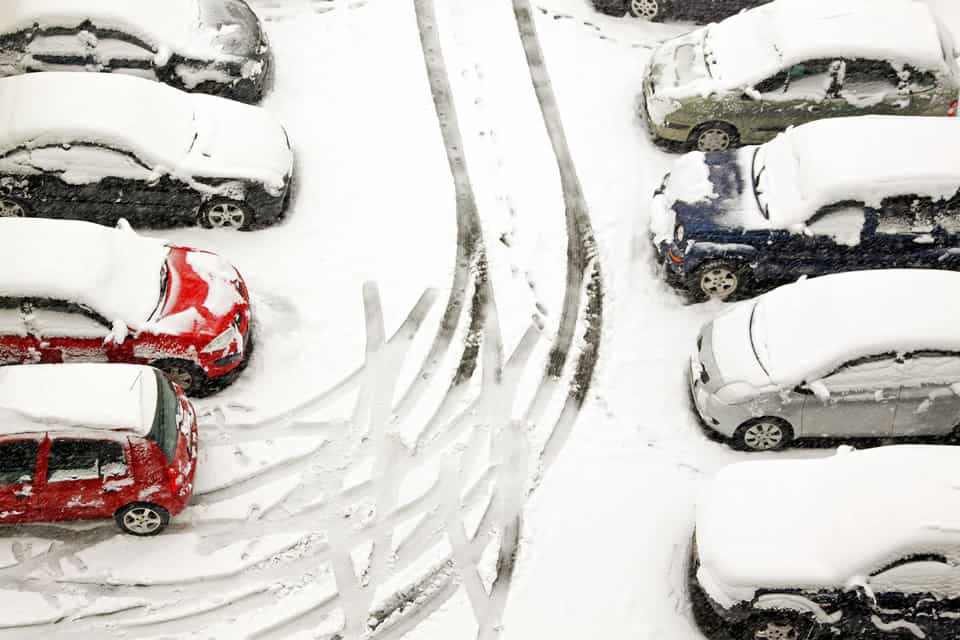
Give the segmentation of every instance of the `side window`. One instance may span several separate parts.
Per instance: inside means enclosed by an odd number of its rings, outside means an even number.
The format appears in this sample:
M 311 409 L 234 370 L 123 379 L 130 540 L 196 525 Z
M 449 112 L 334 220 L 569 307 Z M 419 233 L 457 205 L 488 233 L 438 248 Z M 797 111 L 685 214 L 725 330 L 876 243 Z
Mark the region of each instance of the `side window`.
M 25 174 L 34 174 L 38 173 L 39 169 L 31 163 L 29 151 L 21 150 L 7 154 L 0 159 L 0 173 Z
M 960 191 L 957 191 L 953 196 L 934 205 L 934 221 L 937 226 L 949 234 L 955 234 L 960 233 Z
M 152 176 L 152 172 L 139 163 L 130 155 L 102 147 L 78 144 L 72 145 L 43 147 L 30 152 L 30 164 L 45 172 L 58 173 L 68 182 L 91 182 L 110 176 L 132 179 L 149 180 Z
M 39 448 L 39 442 L 34 440 L 20 440 L 0 443 L 0 485 L 11 485 L 29 483 L 33 481 Z
M 883 100 L 889 95 L 898 93 L 901 81 L 898 71 L 885 61 L 862 59 L 845 60 L 845 68 L 841 84 L 841 95 L 849 102 L 861 107 L 867 107 L 872 106 Z
M 128 469 L 123 447 L 119 442 L 101 441 L 100 475 L 105 479 L 124 476 L 127 475 Z
M 933 72 L 926 70 L 920 70 L 908 64 L 904 64 L 902 68 L 897 72 L 899 79 L 898 89 L 900 93 L 916 93 L 926 91 L 935 88 L 937 84 L 937 80 L 936 76 Z
M 877 214 L 877 226 L 876 233 L 881 234 L 930 234 L 935 230 L 934 211 L 932 198 L 909 195 L 887 198 L 882 201 L 881 208 Z
M 840 392 L 870 390 L 887 388 L 891 386 L 899 386 L 900 374 L 894 366 L 894 357 L 891 353 L 854 360 L 847 363 L 822 380 L 823 384 L 832 392 Z
M 864 224 L 866 218 L 864 205 L 854 202 L 842 202 L 821 209 L 807 222 L 806 229 L 810 235 L 828 237 L 835 243 L 848 246 L 855 246 L 860 243 Z
M 31 38 L 26 48 L 27 53 L 42 60 L 46 58 L 56 58 L 58 62 L 84 64 L 90 52 L 90 44 L 93 40 L 93 35 L 86 31 L 75 33 L 39 32 Z
M 43 299 L 34 299 L 23 303 L 23 317 L 29 330 L 36 335 L 45 337 L 105 338 L 110 331 L 107 321 L 92 311 L 76 304 Z
M 755 88 L 762 94 L 765 99 L 776 100 L 814 100 L 823 99 L 830 91 L 833 83 L 830 60 L 821 59 L 808 61 L 794 65 L 758 83 Z
M 936 555 L 922 554 L 906 558 L 876 573 L 869 581 L 871 588 L 878 593 L 890 592 L 920 594 L 929 594 L 945 597 L 955 597 L 960 594 L 960 571 L 957 567 L 947 563 L 945 558 Z
M 123 66 L 124 63 L 143 63 L 136 66 L 148 67 L 152 65 L 155 54 L 146 47 L 137 43 L 115 37 L 102 37 L 96 42 L 95 55 L 97 62 L 106 65 Z
M 48 467 L 47 481 L 51 483 L 69 481 L 97 479 L 99 475 L 100 442 L 95 440 L 54 440 L 51 445 Z
M 928 351 L 924 352 L 916 352 L 905 356 L 902 362 L 896 365 L 902 376 L 904 384 L 912 384 L 916 385 L 929 384 L 948 385 L 960 382 L 960 353 L 947 353 Z
M 21 313 L 19 300 L 12 298 L 8 298 L 0 297 L 0 336 L 11 336 L 15 335 L 23 337 L 27 336 L 27 328 L 23 321 Z

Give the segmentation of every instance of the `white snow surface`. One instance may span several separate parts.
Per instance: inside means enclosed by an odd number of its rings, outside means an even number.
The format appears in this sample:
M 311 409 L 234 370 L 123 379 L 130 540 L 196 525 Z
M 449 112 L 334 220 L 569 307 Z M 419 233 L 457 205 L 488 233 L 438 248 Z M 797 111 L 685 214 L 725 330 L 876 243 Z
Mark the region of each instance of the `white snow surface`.
M 156 410 L 157 395 L 156 372 L 152 368 L 138 365 L 87 363 L 6 366 L 0 369 L 0 435 L 66 428 L 79 428 L 92 430 L 129 431 L 143 436 L 150 431 Z
M 701 497 L 696 519 L 697 546 L 702 568 L 734 600 L 749 600 L 756 588 L 843 588 L 856 576 L 868 576 L 901 557 L 919 553 L 944 553 L 953 559 L 960 540 L 960 493 L 956 485 L 956 470 L 960 460 L 960 448 L 931 445 L 902 445 L 857 451 L 843 451 L 831 457 L 814 460 L 766 460 L 729 465 L 719 472 Z
M 109 321 L 119 320 L 131 328 L 145 324 L 158 304 L 161 287 L 161 270 L 170 250 L 163 240 L 142 236 L 128 229 L 116 229 L 85 222 L 67 220 L 3 218 L 0 222 L 0 296 L 15 297 L 36 297 L 73 302 L 87 306 Z

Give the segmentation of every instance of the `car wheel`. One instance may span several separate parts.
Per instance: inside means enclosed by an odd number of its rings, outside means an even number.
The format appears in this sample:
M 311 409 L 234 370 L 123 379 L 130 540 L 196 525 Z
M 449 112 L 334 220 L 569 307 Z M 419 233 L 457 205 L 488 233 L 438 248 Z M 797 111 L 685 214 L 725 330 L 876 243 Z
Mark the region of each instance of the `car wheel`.
M 208 385 L 208 379 L 203 369 L 190 361 L 171 359 L 154 362 L 152 366 L 162 371 L 170 381 L 174 382 L 180 386 L 186 394 L 195 396 L 201 394 Z
M 200 220 L 201 224 L 208 228 L 241 229 L 249 228 L 252 218 L 250 210 L 245 203 L 234 200 L 218 199 L 208 203 L 201 209 Z
M 29 212 L 25 204 L 18 200 L 18 199 L 7 196 L 0 196 L 0 218 L 9 217 L 24 217 L 28 216 Z
M 742 635 L 743 640 L 804 640 L 808 637 L 812 626 L 810 622 L 799 617 L 783 615 L 773 615 L 754 618 L 747 623 L 745 631 Z
M 737 449 L 752 451 L 769 451 L 782 449 L 789 442 L 793 439 L 793 429 L 785 420 L 774 417 L 763 417 L 746 422 L 739 427 L 734 436 L 734 443 Z
M 739 136 L 736 129 L 730 125 L 720 122 L 714 122 L 699 126 L 692 132 L 688 141 L 690 146 L 694 149 L 705 153 L 725 151 L 739 144 Z
M 120 529 L 128 534 L 138 536 L 154 536 L 163 531 L 169 523 L 170 516 L 167 510 L 157 505 L 150 503 L 137 502 L 126 505 L 116 512 L 115 519 Z
M 689 285 L 690 292 L 695 300 L 717 299 L 724 300 L 744 289 L 747 275 L 745 269 L 736 263 L 727 261 L 713 261 L 702 266 L 694 272 L 692 280 Z
M 627 11 L 631 16 L 648 20 L 654 20 L 662 15 L 662 8 L 663 0 L 626 0 Z

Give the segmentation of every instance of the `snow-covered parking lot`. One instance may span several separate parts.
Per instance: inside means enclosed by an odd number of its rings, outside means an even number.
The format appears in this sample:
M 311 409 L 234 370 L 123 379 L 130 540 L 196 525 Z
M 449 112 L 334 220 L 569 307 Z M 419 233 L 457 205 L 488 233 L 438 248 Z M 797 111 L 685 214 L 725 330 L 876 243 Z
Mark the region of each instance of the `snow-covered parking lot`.
M 648 198 L 674 157 L 651 143 L 637 114 L 638 83 L 653 46 L 692 27 L 599 16 L 587 0 L 532 0 L 533 35 L 519 0 L 254 0 L 276 53 L 275 85 L 263 104 L 286 126 L 297 158 L 291 208 L 282 225 L 250 233 L 193 229 L 149 233 L 223 255 L 245 276 L 251 294 L 257 347 L 246 371 L 232 387 L 197 402 L 202 447 L 193 503 L 161 537 L 140 539 L 120 534 L 111 523 L 9 527 L 0 533 L 0 638 L 341 638 L 668 639 L 702 639 L 692 620 L 684 581 L 697 492 L 721 466 L 745 457 L 703 434 L 688 400 L 683 371 L 700 325 L 724 309 L 722 302 L 688 305 L 657 276 L 646 235 Z M 960 7 L 952 0 L 930 1 L 960 37 Z M 815 457 L 829 452 L 813 449 L 763 456 Z M 537 64 L 537 39 L 550 77 Z

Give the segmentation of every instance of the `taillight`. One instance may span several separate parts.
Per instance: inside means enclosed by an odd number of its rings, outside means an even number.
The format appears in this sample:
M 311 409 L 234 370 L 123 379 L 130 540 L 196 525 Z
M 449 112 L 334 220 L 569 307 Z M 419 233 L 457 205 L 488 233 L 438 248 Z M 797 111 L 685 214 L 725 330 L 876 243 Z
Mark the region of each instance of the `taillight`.
M 170 484 L 171 491 L 175 496 L 178 492 L 180 483 L 180 475 L 173 467 L 167 468 L 167 474 Z
M 949 117 L 956 117 L 958 109 L 958 100 L 953 100 L 950 104 L 946 115 Z

